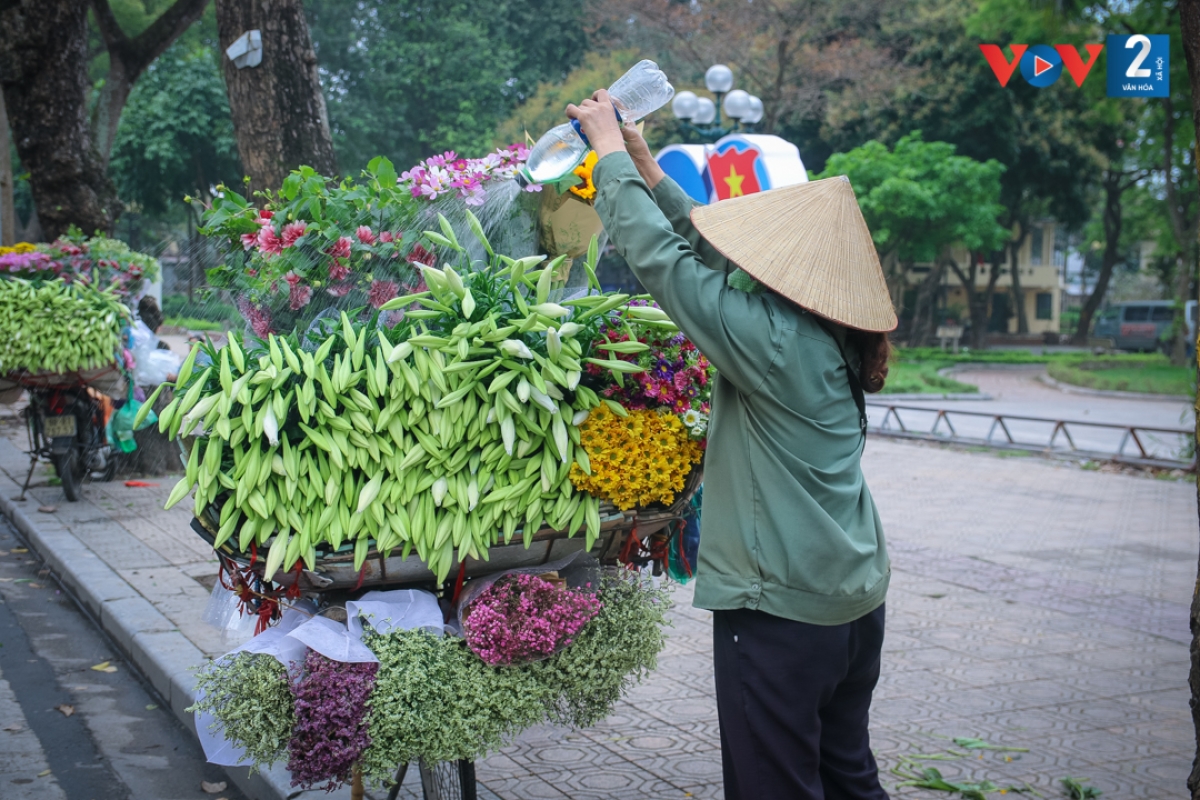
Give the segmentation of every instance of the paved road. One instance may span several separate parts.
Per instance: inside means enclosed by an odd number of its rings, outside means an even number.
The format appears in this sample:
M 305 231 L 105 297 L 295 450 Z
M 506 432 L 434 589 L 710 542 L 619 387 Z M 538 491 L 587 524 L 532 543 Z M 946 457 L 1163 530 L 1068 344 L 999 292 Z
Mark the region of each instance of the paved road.
M 0 797 L 9 800 L 185 800 L 221 797 L 236 800 L 244 798 L 232 785 L 212 795 L 201 790 L 202 780 L 214 785 L 228 781 L 221 769 L 207 764 L 192 735 L 140 684 L 130 667 L 43 570 L 35 555 L 28 553 L 5 518 L 0 515 Z M 97 672 L 91 667 L 108 661 L 112 672 Z
M 907 400 L 896 403 L 901 406 L 936 410 L 945 409 L 951 412 L 950 419 L 959 435 L 980 439 L 987 437 L 992 424 L 991 419 L 962 416 L 953 412 L 964 411 L 1023 416 L 1048 419 L 1190 430 L 1194 424 L 1194 413 L 1189 400 L 1152 400 L 1119 398 L 1071 393 L 1051 387 L 1037 380 L 1045 371 L 1041 365 L 1027 368 L 996 370 L 966 370 L 954 373 L 956 379 L 978 386 L 982 392 L 992 396 L 992 400 Z M 1120 446 L 1123 431 L 1098 429 L 1080 425 L 1068 428 L 1078 448 L 1114 454 Z M 1143 437 L 1143 443 L 1151 454 L 1175 459 L 1188 450 L 1188 436 L 1150 434 Z M 1053 430 L 1052 424 L 1012 421 L 1008 429 L 1017 442 L 1045 446 Z M 930 412 L 902 411 L 904 425 L 914 430 L 927 431 L 934 425 L 935 415 Z M 877 407 L 869 409 L 871 425 L 880 425 L 885 412 Z M 869 402 L 876 405 L 888 403 L 886 394 L 871 397 Z M 1126 449 L 1127 454 L 1137 454 L 1132 442 Z M 1003 442 L 1003 433 L 997 430 L 996 434 Z M 1060 435 L 1058 444 L 1066 444 Z

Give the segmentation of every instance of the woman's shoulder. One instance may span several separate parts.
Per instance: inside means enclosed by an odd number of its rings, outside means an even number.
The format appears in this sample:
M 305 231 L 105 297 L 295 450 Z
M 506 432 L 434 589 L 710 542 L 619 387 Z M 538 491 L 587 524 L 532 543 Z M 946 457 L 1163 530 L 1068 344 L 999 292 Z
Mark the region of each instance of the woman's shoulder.
M 833 340 L 829 330 L 816 315 L 771 291 L 764 296 L 765 303 L 777 329 L 782 332 L 806 338 L 814 343 L 836 348 L 836 344 Z

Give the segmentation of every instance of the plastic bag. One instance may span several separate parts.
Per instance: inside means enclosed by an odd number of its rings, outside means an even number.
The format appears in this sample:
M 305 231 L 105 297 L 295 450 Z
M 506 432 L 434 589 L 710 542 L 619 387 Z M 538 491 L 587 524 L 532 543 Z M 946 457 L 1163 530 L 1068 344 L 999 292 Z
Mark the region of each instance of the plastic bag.
M 226 588 L 218 581 L 214 585 L 209 601 L 202 615 L 202 620 L 221 631 L 223 641 L 233 640 L 239 642 L 244 642 L 253 635 L 258 618 L 251 614 L 242 614 L 241 601 L 236 593 Z
M 412 589 L 411 590 L 369 591 L 360 598 L 346 602 L 347 625 L 351 635 L 358 639 L 362 638 L 365 623 L 376 633 L 385 634 L 393 630 L 422 629 L 440 637 L 444 630 L 443 615 L 436 596 L 428 591 Z
M 143 403 L 134 398 L 133 387 L 130 387 L 128 397 L 125 403 L 110 417 L 106 427 L 107 436 L 110 446 L 124 453 L 129 453 L 137 450 L 137 444 L 134 437 L 135 430 L 141 430 L 157 422 L 157 415 L 152 409 L 139 427 L 135 429 L 134 423 Z
M 690 502 L 690 507 L 685 517 L 683 525 L 670 540 L 669 548 L 668 573 L 672 579 L 684 585 L 694 578 L 697 564 L 700 535 L 700 523 L 703 486 L 701 486 Z
M 139 386 L 156 386 L 167 381 L 170 374 L 177 372 L 182 363 L 183 358 L 169 350 L 159 349 L 159 339 L 143 322 L 139 321 L 133 324 L 130 334 L 131 350 L 134 360 L 134 383 Z

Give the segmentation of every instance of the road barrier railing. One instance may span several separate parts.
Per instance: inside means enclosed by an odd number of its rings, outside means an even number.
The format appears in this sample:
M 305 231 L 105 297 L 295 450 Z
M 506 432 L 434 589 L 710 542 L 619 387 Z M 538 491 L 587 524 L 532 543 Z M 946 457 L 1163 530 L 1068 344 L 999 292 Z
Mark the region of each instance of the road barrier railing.
M 1020 415 L 870 402 L 868 406 L 869 428 L 875 434 L 889 437 L 949 442 L 1000 449 L 1021 450 L 1092 460 L 1103 460 L 1166 468 L 1196 470 L 1195 433 L 1187 428 L 1172 428 L 1038 417 Z

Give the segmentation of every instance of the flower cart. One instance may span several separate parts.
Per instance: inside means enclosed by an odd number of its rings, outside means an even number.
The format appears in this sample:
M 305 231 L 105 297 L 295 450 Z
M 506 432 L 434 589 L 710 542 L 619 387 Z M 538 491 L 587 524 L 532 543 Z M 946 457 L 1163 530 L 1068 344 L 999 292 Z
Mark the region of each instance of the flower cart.
M 159 413 L 159 429 L 181 442 L 187 466 L 167 505 L 193 494 L 194 530 L 214 547 L 222 566 L 221 582 L 259 622 L 260 635 L 202 672 L 197 730 L 216 729 L 210 760 L 253 767 L 286 760 L 296 787 L 399 783 L 405 765 L 418 760 L 429 798 L 441 774 L 471 797 L 469 764 L 531 725 L 551 720 L 585 727 L 604 717 L 629 683 L 654 667 L 667 600 L 662 589 L 626 566 L 661 565 L 701 480 L 710 367 L 659 309 L 643 299 L 602 292 L 595 278 L 598 240 L 571 255 L 509 257 L 493 242 L 526 230 L 535 213 L 507 175 L 480 198 L 469 161 L 444 156 L 400 176 L 382 159 L 371 164 L 365 190 L 348 182 L 333 190 L 302 170 L 257 209 L 227 190 L 207 218 L 208 231 L 237 243 L 236 256 L 216 278 L 239 290 L 251 331 L 220 348 L 197 344 L 180 369 L 172 401 Z M 512 170 L 520 150 L 496 156 L 497 170 Z M 454 203 L 452 218 L 430 203 L 445 192 Z M 337 218 L 368 221 L 346 236 Z

